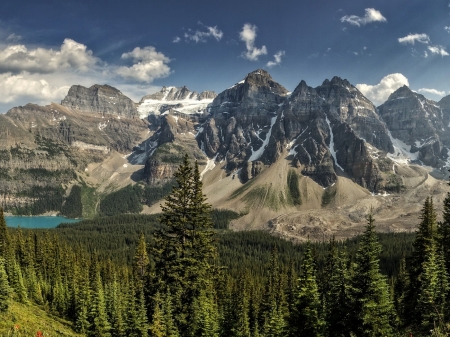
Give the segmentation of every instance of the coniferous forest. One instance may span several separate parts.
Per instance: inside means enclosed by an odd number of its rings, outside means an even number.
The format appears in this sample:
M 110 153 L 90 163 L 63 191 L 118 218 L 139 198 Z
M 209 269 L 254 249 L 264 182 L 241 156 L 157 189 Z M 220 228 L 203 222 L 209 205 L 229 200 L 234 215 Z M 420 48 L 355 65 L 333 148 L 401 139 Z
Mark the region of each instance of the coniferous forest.
M 263 337 L 416 336 L 448 336 L 450 326 L 450 192 L 445 200 L 443 220 L 438 222 L 432 199 L 428 197 L 424 203 L 416 234 L 380 234 L 376 232 L 376 219 L 368 213 L 366 229 L 361 236 L 344 242 L 331 242 L 294 244 L 261 232 L 231 232 L 226 229 L 228 221 L 241 215 L 230 211 L 211 210 L 203 193 L 197 164 L 191 165 L 186 155 L 174 177 L 176 182 L 162 207 L 162 214 L 155 216 L 125 214 L 88 220 L 50 230 L 30 230 L 8 228 L 0 208 L 0 321 L 7 316 L 15 303 L 38 307 L 59 319 L 69 321 L 75 335 L 98 336 L 140 336 L 177 337 L 198 336 Z M 46 336 L 46 331 L 22 331 L 22 336 Z M 0 332 L 3 336 L 17 334 L 15 325 Z M 79 213 L 79 205 L 73 205 L 67 212 Z

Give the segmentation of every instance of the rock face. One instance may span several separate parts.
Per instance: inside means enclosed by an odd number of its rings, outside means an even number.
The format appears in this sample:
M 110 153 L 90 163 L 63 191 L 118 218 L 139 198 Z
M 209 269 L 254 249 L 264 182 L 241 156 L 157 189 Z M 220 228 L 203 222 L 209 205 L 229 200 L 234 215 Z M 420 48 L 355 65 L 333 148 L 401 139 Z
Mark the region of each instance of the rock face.
M 439 103 L 426 99 L 423 95 L 413 92 L 408 87 L 403 86 L 390 95 L 387 101 L 378 108 L 380 115 L 386 123 L 396 144 L 396 153 L 402 152 L 413 161 L 415 160 L 424 164 L 438 168 L 443 167 L 448 157 L 448 149 L 450 145 L 449 127 L 450 99 L 446 96 Z
M 66 97 L 61 101 L 61 105 L 78 110 L 98 113 L 103 114 L 111 114 L 131 118 L 137 117 L 138 113 L 135 104 L 131 99 L 124 95 L 117 89 L 108 85 L 94 85 L 88 88 L 78 85 L 73 85 L 70 89 Z
M 203 114 L 206 110 L 207 107 L 217 95 L 212 91 L 204 91 L 200 93 L 192 92 L 185 86 L 180 88 L 174 87 L 165 87 L 165 85 L 160 92 L 144 96 L 139 103 L 138 109 L 141 118 L 152 117 L 155 115 L 160 115 L 166 113 L 179 113 L 188 115 L 195 114 Z
M 244 80 L 219 94 L 209 106 L 210 118 L 202 125 L 197 138 L 199 145 L 210 158 L 217 155 L 216 160 L 227 160 L 226 168 L 229 173 L 242 168 L 241 178 L 244 182 L 260 173 L 265 166 L 275 163 L 287 149 L 293 165 L 301 169 L 302 174 L 310 177 L 325 188 L 336 182 L 337 172 L 347 175 L 360 185 L 374 191 L 384 189 L 382 170 L 387 166 L 378 164 L 376 153 L 394 151 L 387 128 L 376 111 L 376 107 L 346 80 L 335 77 L 316 88 L 309 87 L 303 80 L 291 95 L 286 89 L 274 81 L 266 71 L 256 70 L 248 75 Z

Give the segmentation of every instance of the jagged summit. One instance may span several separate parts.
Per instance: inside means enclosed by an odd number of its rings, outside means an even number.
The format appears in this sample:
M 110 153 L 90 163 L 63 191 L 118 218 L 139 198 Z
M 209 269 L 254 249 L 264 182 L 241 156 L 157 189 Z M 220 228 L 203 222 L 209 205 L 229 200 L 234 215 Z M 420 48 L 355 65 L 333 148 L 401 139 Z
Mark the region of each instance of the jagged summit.
M 217 95 L 212 91 L 204 91 L 200 93 L 190 91 L 186 86 L 180 87 L 169 86 L 169 87 L 164 86 L 159 92 L 147 95 L 142 98 L 139 104 L 138 109 L 141 118 L 145 118 L 150 115 L 160 115 L 170 111 L 187 114 L 200 113 L 204 113 L 208 104 L 210 104 Z
M 140 104 L 147 100 L 170 101 L 195 100 L 214 99 L 217 95 L 212 91 L 204 91 L 200 93 L 190 91 L 186 86 L 180 87 L 169 86 L 169 87 L 164 86 L 159 92 L 152 94 L 147 95 L 142 98 Z
M 109 85 L 100 85 L 96 84 L 88 88 L 80 85 L 74 85 L 70 88 L 66 97 L 61 101 L 61 105 L 77 110 L 105 114 L 112 114 L 131 118 L 137 116 L 137 111 L 134 102 L 127 96 L 123 95 L 121 91 Z
M 397 99 L 414 98 L 419 97 L 423 100 L 427 100 L 424 96 L 413 91 L 408 87 L 408 86 L 404 85 L 403 86 L 399 88 L 389 95 L 388 100 L 389 101 Z

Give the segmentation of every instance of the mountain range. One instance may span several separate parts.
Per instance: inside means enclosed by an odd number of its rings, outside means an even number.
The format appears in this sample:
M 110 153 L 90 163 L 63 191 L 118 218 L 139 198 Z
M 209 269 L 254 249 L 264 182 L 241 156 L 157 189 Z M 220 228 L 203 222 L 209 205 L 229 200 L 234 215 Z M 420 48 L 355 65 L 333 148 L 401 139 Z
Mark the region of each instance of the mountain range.
M 184 152 L 201 165 L 205 193 L 213 207 L 238 210 L 243 216 L 232 223 L 235 229 L 264 229 L 290 239 L 337 237 L 349 237 L 361 231 L 365 216 L 372 208 L 382 231 L 411 231 L 416 225 L 410 221 L 417 215 L 424 197 L 432 195 L 437 206 L 446 194 L 447 170 L 450 166 L 450 95 L 436 103 L 404 86 L 391 94 L 386 102 L 377 107 L 347 80 L 335 77 L 314 88 L 301 81 L 294 91 L 290 92 L 274 80 L 266 70 L 258 69 L 219 94 L 209 91 L 194 93 L 186 87 L 163 87 L 160 92 L 144 96 L 137 104 L 117 89 L 107 85 L 95 85 L 89 88 L 73 85 L 60 104 L 41 106 L 30 104 L 12 109 L 0 117 L 0 201 L 6 209 L 28 205 L 43 197 L 36 189 L 62 189 L 62 195 L 68 195 L 74 184 L 87 186 L 99 197 L 130 184 L 138 183 L 157 188 L 169 185 Z M 159 212 L 157 203 L 143 212 Z

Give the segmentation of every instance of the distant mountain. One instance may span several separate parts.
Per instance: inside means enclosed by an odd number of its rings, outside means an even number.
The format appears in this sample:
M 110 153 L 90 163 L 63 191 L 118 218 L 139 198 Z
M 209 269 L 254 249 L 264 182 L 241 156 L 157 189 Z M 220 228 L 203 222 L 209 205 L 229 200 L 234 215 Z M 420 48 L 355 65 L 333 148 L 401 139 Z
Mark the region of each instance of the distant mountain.
M 204 113 L 208 105 L 217 95 L 211 91 L 204 91 L 200 93 L 192 92 L 185 86 L 180 88 L 174 87 L 164 87 L 160 90 L 162 91 L 156 93 L 147 95 L 142 98 L 138 106 L 138 110 L 141 118 L 145 118 L 149 115 L 160 115 L 170 111 L 188 114 L 197 113 Z
M 104 114 L 111 114 L 131 118 L 138 116 L 137 110 L 135 104 L 131 99 L 124 95 L 117 89 L 108 85 L 94 85 L 88 88 L 78 85 L 74 85 L 70 88 L 66 97 L 61 101 L 61 105 L 70 108 L 82 111 L 87 111 Z
M 214 207 L 232 209 L 246 214 L 234 223 L 235 228 L 264 228 L 285 237 L 326 236 L 344 229 L 348 236 L 364 223 L 364 216 L 372 206 L 383 230 L 402 230 L 411 226 L 410 220 L 425 197 L 432 193 L 437 200 L 446 193 L 445 182 L 434 178 L 445 178 L 450 164 L 450 95 L 437 102 L 431 101 L 405 87 L 399 88 L 378 108 L 347 80 L 335 76 L 314 88 L 301 81 L 292 93 L 275 81 L 266 70 L 258 69 L 217 95 L 209 90 L 201 93 L 192 92 L 186 87 L 163 87 L 159 92 L 144 96 L 139 103 L 135 103 L 115 88 L 105 85 L 95 85 L 89 88 L 73 85 L 63 102 L 43 107 L 30 104 L 12 109 L 0 118 L 0 177 L 0 201 L 7 207 L 33 204 L 46 196 L 35 192 L 49 187 L 67 196 L 73 184 L 80 184 L 101 193 L 113 191 L 130 183 L 141 182 L 160 191 L 170 190 L 172 178 L 185 153 L 199 163 L 205 192 Z M 96 202 L 89 193 L 90 202 L 94 214 Z M 146 212 L 156 212 L 160 209 L 155 206 Z

